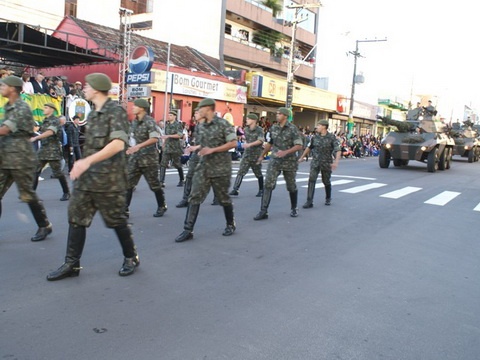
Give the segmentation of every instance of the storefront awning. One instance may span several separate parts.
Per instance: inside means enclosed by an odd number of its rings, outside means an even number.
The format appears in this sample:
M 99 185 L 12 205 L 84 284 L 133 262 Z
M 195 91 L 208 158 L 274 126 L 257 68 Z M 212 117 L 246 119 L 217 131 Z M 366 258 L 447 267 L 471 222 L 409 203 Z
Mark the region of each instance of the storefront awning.
M 32 27 L 22 23 L 5 21 L 0 23 L 0 58 L 3 63 L 18 66 L 48 67 L 63 66 L 108 62 L 115 62 L 119 60 L 107 56 L 107 49 L 89 49 L 87 44 L 86 48 L 79 47 L 48 34 L 48 29 L 43 29 L 39 27 Z

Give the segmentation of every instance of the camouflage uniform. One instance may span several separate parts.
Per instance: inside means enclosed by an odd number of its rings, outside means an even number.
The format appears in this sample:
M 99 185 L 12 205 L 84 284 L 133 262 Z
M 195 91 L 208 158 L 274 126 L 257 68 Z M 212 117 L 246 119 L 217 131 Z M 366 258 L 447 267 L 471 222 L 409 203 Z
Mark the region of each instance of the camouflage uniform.
M 46 212 L 34 189 L 32 187 L 34 173 L 37 163 L 36 155 L 33 148 L 30 138 L 35 135 L 33 131 L 35 124 L 31 110 L 27 103 L 19 98 L 14 104 L 7 103 L 4 108 L 5 114 L 4 120 L 1 126 L 9 127 L 10 133 L 0 139 L 0 217 L 1 215 L 1 201 L 11 185 L 15 182 L 19 192 L 21 201 L 26 202 L 29 206 L 37 224 L 40 229 L 45 229 L 43 238 L 33 236 L 32 241 L 42 240 L 46 237 L 47 233 L 51 233 L 51 225 L 47 218 Z
M 232 172 L 231 163 L 231 153 L 227 151 L 225 152 L 218 152 L 203 156 L 202 155 L 193 175 L 193 182 L 186 216 L 184 226 L 184 232 L 176 238 L 177 243 L 193 238 L 193 230 L 199 210 L 200 204 L 204 201 L 212 187 L 219 204 L 223 206 L 227 225 L 223 235 L 228 236 L 232 234 L 235 230 L 235 225 L 232 201 L 228 194 Z M 196 142 L 203 148 L 207 147 L 212 148 L 218 147 L 236 140 L 236 135 L 234 127 L 226 120 L 215 115 L 211 121 L 198 126 Z
M 40 175 L 42 170 L 48 162 L 50 166 L 54 177 L 59 179 L 64 195 L 61 200 L 68 200 L 69 196 L 69 187 L 65 176 L 62 171 L 61 159 L 63 159 L 62 146 L 58 136 L 62 134 L 61 126 L 58 118 L 52 115 L 44 119 L 44 120 L 40 127 L 39 132 L 42 133 L 49 130 L 53 132 L 53 135 L 41 139 L 41 146 L 37 153 L 37 156 L 39 160 L 36 170 L 36 174 L 32 188 L 36 189 L 38 185 L 38 178 Z
M 263 189 L 263 183 L 262 164 L 257 162 L 263 151 L 264 133 L 262 127 L 257 125 L 252 131 L 248 125 L 244 130 L 244 135 L 247 143 L 252 143 L 260 139 L 261 144 L 253 147 L 248 147 L 244 152 L 240 163 L 239 168 L 233 189 L 230 195 L 237 195 L 243 178 L 251 168 L 256 178 L 258 179 L 259 189 L 257 196 L 261 196 Z
M 315 134 L 308 145 L 312 154 L 312 160 L 310 168 L 309 180 L 307 194 L 307 201 L 303 207 L 305 208 L 309 208 L 313 206 L 313 200 L 315 189 L 316 181 L 320 172 L 325 189 L 326 197 L 329 204 L 331 197 L 331 179 L 333 159 L 337 152 L 341 150 L 339 141 L 334 134 L 330 133 L 325 134 L 327 135 Z
M 164 140 L 164 146 L 162 154 L 162 158 L 160 168 L 160 181 L 163 185 L 165 182 L 165 178 L 166 168 L 171 160 L 173 166 L 177 169 L 179 175 L 180 181 L 178 186 L 183 186 L 184 177 L 182 164 L 181 163 L 181 157 L 183 153 L 181 146 L 180 139 L 168 138 Z M 182 123 L 178 121 L 174 121 L 170 122 L 167 121 L 165 124 L 165 135 L 174 135 L 176 134 L 180 136 L 180 138 L 183 136 L 183 132 Z
M 284 177 L 291 201 L 292 217 L 298 216 L 297 209 L 297 204 L 298 192 L 296 184 L 296 174 L 298 167 L 297 156 L 295 152 L 287 155 L 281 158 L 276 157 L 276 153 L 281 150 L 283 151 L 299 145 L 303 147 L 303 139 L 296 126 L 287 121 L 283 127 L 278 124 L 273 125 L 270 130 L 270 138 L 269 143 L 272 145 L 270 158 L 265 179 L 264 191 L 261 204 L 261 212 L 253 219 L 259 220 L 268 218 L 268 208 L 270 203 L 272 191 L 275 189 L 278 176 L 282 173 Z
M 130 204 L 133 192 L 133 188 L 137 185 L 142 175 L 143 175 L 151 191 L 155 193 L 158 208 L 157 212 L 161 211 L 161 217 L 166 209 L 164 194 L 158 176 L 159 165 L 158 162 L 158 152 L 156 148 L 156 144 L 149 145 L 128 156 L 128 179 L 127 202 L 127 209 Z M 141 120 L 135 119 L 132 123 L 130 129 L 130 136 L 135 144 L 140 144 L 152 138 L 158 138 L 160 135 L 157 130 L 155 121 L 150 115 L 145 115 Z
M 192 182 L 195 170 L 200 161 L 200 157 L 198 155 L 198 150 L 191 153 L 188 163 L 188 171 L 185 180 L 184 191 L 182 200 L 175 206 L 179 208 L 188 206 L 188 199 L 190 195 L 192 187 Z M 190 139 L 190 144 L 194 146 L 197 145 L 197 140 L 199 128 L 202 124 L 197 124 L 194 131 L 193 138 Z

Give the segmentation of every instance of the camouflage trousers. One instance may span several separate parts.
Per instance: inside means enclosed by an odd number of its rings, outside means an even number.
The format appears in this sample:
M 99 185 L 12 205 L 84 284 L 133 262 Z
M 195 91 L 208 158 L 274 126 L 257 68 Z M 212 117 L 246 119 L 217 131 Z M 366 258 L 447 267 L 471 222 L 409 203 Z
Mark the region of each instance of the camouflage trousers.
M 32 168 L 26 168 L 22 169 L 0 169 L 0 201 L 4 196 L 13 183 L 15 182 L 18 190 L 21 201 L 27 203 L 39 201 L 38 197 L 36 193 L 33 189 L 34 169 Z
M 161 167 L 167 167 L 170 161 L 171 161 L 173 166 L 177 169 L 181 169 L 182 168 L 181 159 L 181 154 L 175 153 L 162 153 Z
M 192 179 L 194 175 L 197 165 L 199 164 L 200 158 L 197 153 L 192 153 L 189 160 L 188 164 L 189 164 L 187 173 L 186 178 L 188 178 Z
M 85 191 L 75 189 L 69 203 L 68 212 L 68 220 L 70 224 L 79 226 L 88 227 L 90 226 L 94 216 L 98 210 L 102 217 L 105 224 L 108 228 L 114 228 L 120 226 L 127 226 L 127 218 L 125 214 L 126 200 L 125 192 L 120 192 L 104 193 Z
M 313 161 L 310 166 L 309 182 L 316 182 L 317 179 L 320 172 L 322 180 L 322 181 L 325 186 L 330 185 L 331 185 L 331 178 L 332 170 L 327 170 L 325 169 L 325 165 L 323 166 L 318 162 Z
M 189 198 L 189 203 L 192 205 L 200 205 L 206 198 L 211 188 L 213 188 L 213 192 L 221 206 L 227 206 L 232 204 L 232 201 L 228 193 L 230 187 L 231 173 L 227 176 L 209 177 L 206 174 L 206 169 L 201 164 L 195 170 L 193 178 L 192 189 Z
M 267 190 L 271 190 L 275 189 L 278 176 L 279 176 L 282 172 L 286 183 L 286 187 L 288 192 L 293 192 L 297 191 L 296 179 L 297 167 L 293 167 L 285 166 L 281 161 L 277 160 L 270 160 L 267 170 L 265 178 L 265 182 L 264 187 Z
M 37 165 L 36 172 L 38 174 L 40 174 L 42 170 L 48 162 L 52 171 L 53 176 L 57 178 L 61 177 L 63 175 L 62 170 L 61 160 L 39 160 Z
M 138 183 L 142 175 L 143 175 L 151 191 L 155 192 L 161 189 L 161 184 L 159 180 L 158 173 L 159 168 L 158 163 L 153 163 L 155 164 L 149 166 L 141 167 L 134 163 L 129 162 L 128 167 L 128 189 L 133 189 Z
M 239 165 L 239 169 L 237 175 L 240 176 L 245 176 L 248 172 L 250 168 L 251 168 L 256 178 L 257 177 L 258 178 L 263 176 L 262 171 L 262 164 L 257 164 L 258 157 L 253 158 L 249 157 L 246 157 L 242 158 Z

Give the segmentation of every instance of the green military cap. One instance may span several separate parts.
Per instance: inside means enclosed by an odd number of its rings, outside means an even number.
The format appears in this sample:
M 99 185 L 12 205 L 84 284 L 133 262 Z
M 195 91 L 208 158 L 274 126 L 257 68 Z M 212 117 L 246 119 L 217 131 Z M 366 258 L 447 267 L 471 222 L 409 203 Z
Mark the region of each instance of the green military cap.
M 208 98 L 201 100 L 198 106 L 198 109 L 203 107 L 208 106 L 214 105 L 216 104 L 214 99 Z
M 288 108 L 284 107 L 280 107 L 277 111 L 279 113 L 284 115 L 288 117 L 291 116 L 291 112 Z
M 2 82 L 9 86 L 16 87 L 23 87 L 23 81 L 21 78 L 11 75 L 7 77 L 3 79 L 2 78 Z
M 247 116 L 247 119 L 252 119 L 258 121 L 258 117 L 257 115 L 253 113 L 249 113 Z
M 323 125 L 328 126 L 329 124 L 328 120 L 320 120 L 318 123 L 318 125 Z
M 106 75 L 102 73 L 93 73 L 86 76 L 85 81 L 94 89 L 100 91 L 108 91 L 111 89 L 112 85 L 111 79 Z
M 48 102 L 50 103 L 46 103 L 43 105 L 51 108 L 55 110 L 57 110 L 56 106 L 52 103 Z
M 170 114 L 177 116 L 177 111 L 175 110 L 170 110 L 169 113 Z
M 148 109 L 150 108 L 150 106 L 149 102 L 145 99 L 137 99 L 134 101 L 134 105 L 141 108 Z

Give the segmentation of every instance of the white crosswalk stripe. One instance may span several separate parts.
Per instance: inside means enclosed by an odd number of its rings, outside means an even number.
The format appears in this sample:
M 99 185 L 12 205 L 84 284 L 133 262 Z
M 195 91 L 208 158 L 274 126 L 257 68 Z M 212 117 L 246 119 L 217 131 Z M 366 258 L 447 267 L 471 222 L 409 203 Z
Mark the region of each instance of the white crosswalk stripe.
M 358 186 L 352 188 L 341 190 L 339 191 L 342 192 L 354 194 L 365 191 L 373 189 L 382 187 L 387 185 L 388 184 L 378 183 L 371 183 L 369 184 Z
M 412 187 L 408 186 L 401 189 L 396 190 L 391 192 L 380 195 L 380 197 L 395 199 L 398 199 L 402 197 L 421 190 L 423 189 L 418 187 Z
M 476 211 L 480 211 L 480 203 L 472 210 Z
M 424 202 L 426 204 L 436 205 L 439 206 L 443 206 L 461 194 L 459 192 L 445 191 L 436 196 Z
M 354 182 L 354 180 L 334 180 L 336 181 L 332 181 L 331 184 L 333 186 L 346 184 Z M 320 179 L 319 178 L 315 187 L 316 188 L 323 188 L 324 186 L 323 182 L 322 184 Z M 302 185 L 303 188 L 308 188 L 308 185 Z M 319 182 L 320 181 L 320 184 Z

